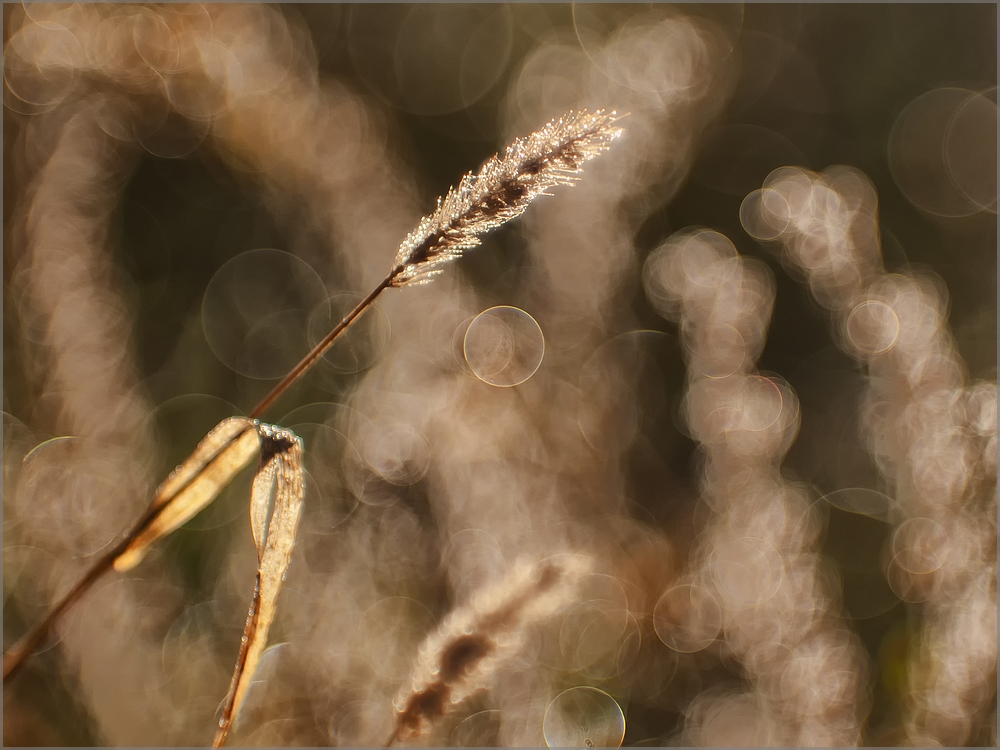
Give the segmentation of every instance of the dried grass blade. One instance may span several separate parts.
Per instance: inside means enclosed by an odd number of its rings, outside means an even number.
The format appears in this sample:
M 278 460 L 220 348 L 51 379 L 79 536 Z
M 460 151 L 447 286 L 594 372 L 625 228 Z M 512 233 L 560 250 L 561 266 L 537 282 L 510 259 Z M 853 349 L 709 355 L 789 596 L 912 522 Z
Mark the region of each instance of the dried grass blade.
M 259 558 L 259 565 L 254 592 L 228 698 L 213 743 L 214 748 L 224 745 L 233 721 L 237 715 L 267 641 L 267 634 L 275 613 L 277 597 L 291 558 L 304 494 L 304 476 L 301 440 L 290 431 L 260 423 L 258 427 L 261 443 L 261 454 L 251 493 L 251 524 Z
M 126 572 L 139 563 L 152 543 L 175 530 L 207 506 L 250 461 L 259 449 L 259 439 L 252 419 L 233 417 L 225 420 L 211 430 L 196 448 L 190 457 L 177 467 L 158 489 L 151 504 L 151 519 L 131 541 L 126 549 L 114 559 L 114 569 Z

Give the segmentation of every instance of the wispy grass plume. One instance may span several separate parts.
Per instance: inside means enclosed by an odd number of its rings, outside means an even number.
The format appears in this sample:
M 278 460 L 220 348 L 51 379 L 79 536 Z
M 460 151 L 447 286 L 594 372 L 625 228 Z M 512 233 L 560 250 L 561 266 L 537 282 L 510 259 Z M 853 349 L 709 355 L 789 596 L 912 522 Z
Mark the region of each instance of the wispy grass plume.
M 250 417 L 258 417 L 294 382 L 319 359 L 353 321 L 367 309 L 384 289 L 426 283 L 442 271 L 445 264 L 460 257 L 463 251 L 481 244 L 480 236 L 521 215 L 535 198 L 560 185 L 571 185 L 576 181 L 584 163 L 606 150 L 624 131 L 615 125 L 621 117 L 616 111 L 571 110 L 528 136 L 516 139 L 505 151 L 490 158 L 476 174 L 469 173 L 438 202 L 436 211 L 425 217 L 400 245 L 391 270 L 384 280 L 364 299 L 281 380 L 251 413 Z
M 422 219 L 418 227 L 402 242 L 395 259 L 392 286 L 399 287 L 426 282 L 441 272 L 442 266 L 460 256 L 464 250 L 481 244 L 480 236 L 521 215 L 533 200 L 557 185 L 571 185 L 577 180 L 583 164 L 607 149 L 624 131 L 615 125 L 620 118 L 616 112 L 601 109 L 592 113 L 586 110 L 570 111 L 528 136 L 516 139 L 505 151 L 490 158 L 477 173 L 469 173 L 438 202 L 436 211 Z
M 510 574 L 493 586 L 482 590 L 466 605 L 452 612 L 441 625 L 420 647 L 418 660 L 409 685 L 398 701 L 395 727 L 387 745 L 421 736 L 451 709 L 487 685 L 488 677 L 502 660 L 515 654 L 523 642 L 526 630 L 530 625 L 554 614 L 566 604 L 578 581 L 590 568 L 589 558 L 575 555 L 566 555 L 542 561 L 534 566 L 520 563 Z

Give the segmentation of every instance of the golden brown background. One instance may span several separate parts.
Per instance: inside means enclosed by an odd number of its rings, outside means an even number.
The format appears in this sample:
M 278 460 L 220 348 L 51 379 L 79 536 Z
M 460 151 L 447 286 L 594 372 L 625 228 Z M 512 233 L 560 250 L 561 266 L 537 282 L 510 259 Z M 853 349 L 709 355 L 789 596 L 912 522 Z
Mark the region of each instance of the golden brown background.
M 383 277 L 400 241 L 447 188 L 508 142 L 574 106 L 628 111 L 622 143 L 589 165 L 580 186 L 541 200 L 426 287 L 388 291 L 357 328 L 267 415 L 306 440 L 307 508 L 266 658 L 232 744 L 380 745 L 420 643 L 446 613 L 524 559 L 572 549 L 598 561 L 575 606 L 536 630 L 517 663 L 506 664 L 428 743 L 537 745 L 564 740 L 544 715 L 566 688 L 600 689 L 589 732 L 633 745 L 996 743 L 995 574 L 974 598 L 937 589 L 934 608 L 973 607 L 971 624 L 936 630 L 922 597 L 902 602 L 887 573 L 899 515 L 859 511 L 895 497 L 899 485 L 879 470 L 858 427 L 867 371 L 837 347 L 826 310 L 741 223 L 740 204 L 777 167 L 850 165 L 875 186 L 882 253 L 888 272 L 932 271 L 968 387 L 985 382 L 996 420 L 996 5 L 743 5 L 66 5 L 4 3 L 4 644 L 6 650 L 140 513 L 152 489 L 219 419 L 247 411 L 338 317 Z M 735 646 L 732 623 L 694 654 L 668 647 L 656 604 L 688 574 L 716 510 L 699 498 L 703 461 L 682 417 L 686 349 L 643 290 L 643 261 L 673 233 L 693 225 L 715 229 L 769 268 L 776 297 L 757 369 L 782 377 L 798 396 L 801 425 L 781 468 L 786 481 L 801 483 L 809 529 L 800 545 L 815 591 L 816 658 Z M 246 512 L 249 478 L 245 476 L 128 575 L 110 575 L 64 620 L 54 641 L 4 692 L 4 744 L 207 744 L 238 646 L 255 565 Z M 495 305 L 515 306 L 538 321 L 546 346 L 539 370 L 521 385 L 500 389 L 477 377 L 462 345 L 473 317 Z M 991 540 L 959 568 L 995 568 L 995 468 L 975 525 Z M 803 713 L 802 690 L 839 685 L 816 713 Z M 926 673 L 922 659 L 947 640 L 948 667 Z M 928 704 L 937 682 L 955 700 Z M 781 578 L 794 562 L 780 557 L 769 573 Z M 766 633 L 743 637 L 788 648 Z

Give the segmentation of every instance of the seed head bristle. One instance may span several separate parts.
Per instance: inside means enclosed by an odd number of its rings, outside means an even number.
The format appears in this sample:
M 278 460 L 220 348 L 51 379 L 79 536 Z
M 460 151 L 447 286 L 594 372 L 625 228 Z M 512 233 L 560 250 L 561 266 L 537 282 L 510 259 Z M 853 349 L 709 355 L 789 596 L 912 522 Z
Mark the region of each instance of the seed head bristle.
M 396 272 L 392 286 L 399 287 L 425 283 L 441 272 L 443 265 L 459 257 L 463 251 L 481 244 L 480 236 L 521 215 L 533 199 L 559 185 L 571 185 L 576 181 L 584 163 L 607 149 L 624 131 L 615 125 L 622 116 L 602 109 L 594 112 L 584 110 L 570 111 L 527 136 L 516 139 L 505 151 L 490 158 L 477 173 L 469 173 L 438 202 L 435 211 L 422 219 L 417 228 L 409 234 L 400 246 L 394 262 Z

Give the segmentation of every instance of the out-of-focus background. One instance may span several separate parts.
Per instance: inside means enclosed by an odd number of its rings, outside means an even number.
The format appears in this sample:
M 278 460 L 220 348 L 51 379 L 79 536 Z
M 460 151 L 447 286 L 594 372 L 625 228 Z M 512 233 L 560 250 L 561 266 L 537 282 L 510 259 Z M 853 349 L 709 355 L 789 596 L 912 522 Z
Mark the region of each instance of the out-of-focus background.
M 399 243 L 448 188 L 513 139 L 576 107 L 618 109 L 626 134 L 569 189 L 555 190 L 424 287 L 391 291 L 265 416 L 306 440 L 306 510 L 268 648 L 231 741 L 235 744 L 382 745 L 424 640 L 451 610 L 501 582 L 514 563 L 568 551 L 594 560 L 571 605 L 529 629 L 517 651 L 417 742 L 442 745 L 996 745 L 996 5 L 403 4 L 163 5 L 4 3 L 4 509 L 4 650 L 139 516 L 156 484 L 224 417 L 244 413 L 387 272 Z M 210 507 L 166 540 L 132 573 L 108 575 L 62 622 L 48 645 L 4 691 L 4 743 L 10 745 L 207 744 L 236 656 L 257 563 L 247 518 L 249 471 Z M 753 204 L 781 195 L 786 213 L 805 212 L 780 185 L 809 185 L 808 211 L 834 190 L 827 216 L 867 217 L 884 264 L 865 279 L 920 279 L 909 296 L 870 298 L 867 309 L 889 310 L 896 337 L 867 348 L 851 333 L 853 317 L 823 297 L 788 227 L 762 227 Z M 736 257 L 755 303 L 728 330 L 740 338 L 743 376 L 694 368 L 727 344 L 694 328 L 698 313 L 657 269 L 675 248 L 691 284 L 713 251 Z M 710 440 L 696 419 L 702 384 L 744 376 L 773 390 L 780 414 L 749 432 L 780 426 L 780 448 L 745 451 L 730 431 Z M 855 193 L 818 171 L 850 166 Z M 721 285 L 706 304 L 727 305 L 735 287 Z M 902 355 L 903 332 L 920 329 L 918 345 Z M 936 351 L 934 383 L 918 353 Z

